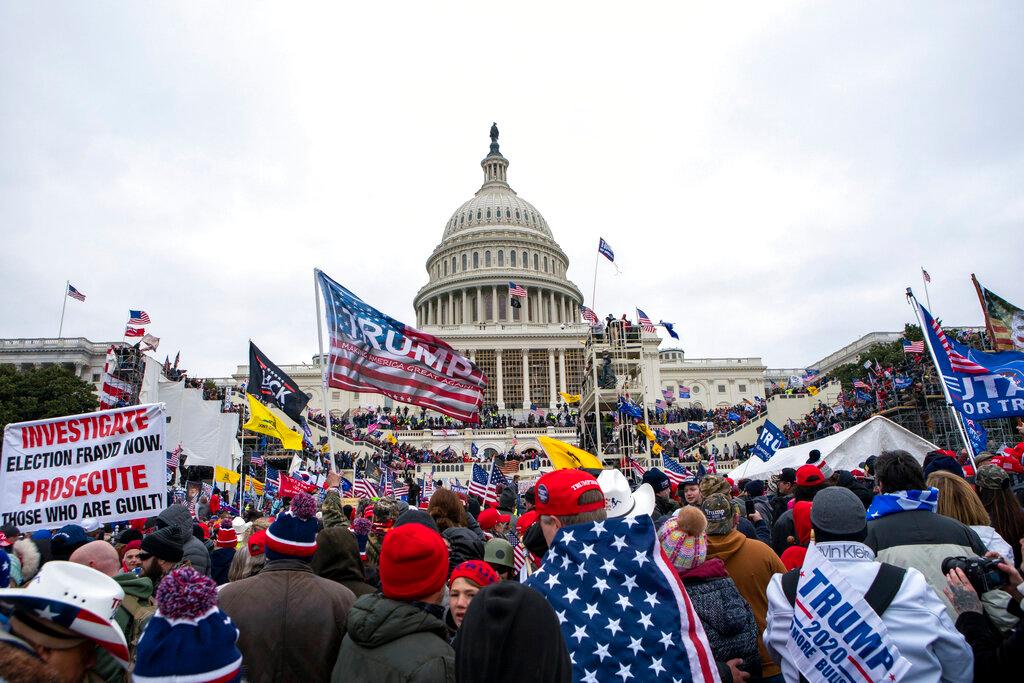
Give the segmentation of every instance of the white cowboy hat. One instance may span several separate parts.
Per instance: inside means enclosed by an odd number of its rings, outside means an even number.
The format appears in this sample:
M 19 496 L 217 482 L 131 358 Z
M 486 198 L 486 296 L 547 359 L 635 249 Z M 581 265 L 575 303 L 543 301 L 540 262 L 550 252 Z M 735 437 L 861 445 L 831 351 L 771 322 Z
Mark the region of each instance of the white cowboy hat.
M 598 478 L 598 482 L 605 497 L 605 505 L 608 518 L 634 517 L 644 515 L 649 515 L 655 510 L 655 494 L 653 488 L 648 484 L 644 484 L 632 492 L 629 483 L 625 476 L 617 468 L 602 471 Z
M 43 565 L 32 581 L 23 588 L 0 588 L 0 600 L 38 619 L 47 620 L 81 636 L 92 640 L 109 652 L 121 666 L 127 669 L 129 662 L 129 654 L 125 636 L 112 618 L 124 597 L 124 591 L 113 579 L 85 565 L 63 561 L 52 561 Z

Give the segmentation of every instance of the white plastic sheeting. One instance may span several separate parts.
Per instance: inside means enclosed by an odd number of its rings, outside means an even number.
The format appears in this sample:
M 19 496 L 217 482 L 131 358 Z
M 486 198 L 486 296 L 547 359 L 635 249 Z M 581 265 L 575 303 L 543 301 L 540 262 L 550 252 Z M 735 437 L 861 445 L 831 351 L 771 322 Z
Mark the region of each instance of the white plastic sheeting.
M 934 444 L 882 416 L 875 416 L 866 421 L 835 434 L 814 441 L 778 450 L 766 463 L 753 456 L 728 474 L 734 481 L 742 478 L 753 479 L 765 479 L 787 467 L 797 468 L 806 463 L 810 451 L 816 449 L 820 450 L 823 459 L 834 470 L 852 470 L 870 456 L 879 454 L 884 450 L 906 450 L 922 463 L 927 452 L 938 449 Z
M 157 400 L 166 404 L 166 413 L 169 418 L 164 438 L 170 450 L 180 443 L 183 452 L 187 457 L 186 465 L 220 466 L 234 470 L 241 457 L 241 448 L 236 437 L 239 424 L 239 413 L 221 413 L 221 401 L 207 401 L 202 399 L 202 389 L 186 388 L 184 382 L 160 381 Z

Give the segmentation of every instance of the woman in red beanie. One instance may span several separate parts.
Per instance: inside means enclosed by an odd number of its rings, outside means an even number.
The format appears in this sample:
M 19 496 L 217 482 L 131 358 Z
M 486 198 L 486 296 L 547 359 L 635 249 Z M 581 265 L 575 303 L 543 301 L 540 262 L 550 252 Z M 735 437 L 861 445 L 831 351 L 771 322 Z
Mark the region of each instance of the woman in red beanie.
M 462 622 L 472 600 L 482 588 L 500 581 L 498 574 L 485 562 L 481 560 L 469 560 L 458 565 L 453 571 L 448 580 L 449 592 L 449 610 L 445 620 L 453 637 L 461 626 Z

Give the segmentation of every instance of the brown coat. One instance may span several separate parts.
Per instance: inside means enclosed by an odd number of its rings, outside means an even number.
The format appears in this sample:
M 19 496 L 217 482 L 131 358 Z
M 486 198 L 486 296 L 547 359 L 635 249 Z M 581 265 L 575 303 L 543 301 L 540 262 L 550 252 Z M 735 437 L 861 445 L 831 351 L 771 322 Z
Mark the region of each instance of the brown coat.
M 762 636 L 766 624 L 767 600 L 767 587 L 773 575 L 777 573 L 784 573 L 786 569 L 776 553 L 765 543 L 751 539 L 734 529 L 727 535 L 708 535 L 707 558 L 718 557 L 724 561 L 729 575 L 737 586 L 738 591 L 751 607 L 757 627 L 758 645 L 762 662 L 762 676 L 766 678 L 781 673 L 779 665 L 772 660 L 765 647 Z
M 329 680 L 346 630 L 348 612 L 355 600 L 353 592 L 341 584 L 314 575 L 308 563 L 297 560 L 274 560 L 255 576 L 225 585 L 219 594 L 219 604 L 235 623 L 240 633 L 238 646 L 243 656 L 243 663 L 249 682 L 294 681 L 312 682 Z

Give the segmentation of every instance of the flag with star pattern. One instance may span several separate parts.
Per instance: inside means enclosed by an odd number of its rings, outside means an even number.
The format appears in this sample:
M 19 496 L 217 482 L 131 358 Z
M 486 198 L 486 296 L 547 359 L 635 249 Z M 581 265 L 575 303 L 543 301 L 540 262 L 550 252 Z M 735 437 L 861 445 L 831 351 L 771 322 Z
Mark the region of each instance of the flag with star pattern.
M 574 680 L 582 683 L 660 681 L 671 683 L 695 681 L 720 681 L 706 634 L 678 576 L 663 554 L 652 519 L 648 515 L 574 525 L 561 528 L 544 556 L 542 566 L 525 583 L 543 594 L 555 610 L 571 656 Z

